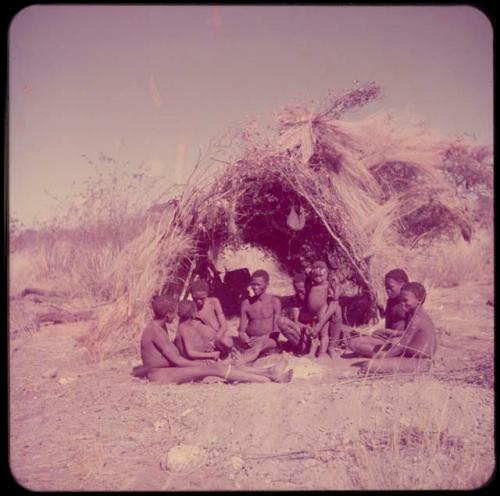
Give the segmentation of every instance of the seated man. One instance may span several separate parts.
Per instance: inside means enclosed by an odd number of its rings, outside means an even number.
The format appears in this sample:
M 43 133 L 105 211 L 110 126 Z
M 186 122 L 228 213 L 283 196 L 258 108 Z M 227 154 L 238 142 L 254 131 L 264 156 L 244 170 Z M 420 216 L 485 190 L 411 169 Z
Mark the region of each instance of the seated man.
M 385 317 L 385 328 L 374 331 L 370 336 L 365 336 L 359 337 L 359 333 L 352 332 L 347 341 L 347 345 L 352 351 L 356 352 L 357 347 L 367 344 L 378 344 L 389 339 L 401 336 L 406 326 L 406 314 L 403 308 L 400 293 L 404 284 L 408 282 L 408 277 L 405 271 L 401 269 L 394 269 L 385 274 L 385 287 L 388 298 L 385 310 L 382 312 Z
M 364 363 L 362 367 L 365 372 L 370 373 L 410 372 L 424 370 L 430 366 L 430 359 L 434 356 L 437 345 L 435 328 L 431 319 L 422 307 L 425 300 L 426 294 L 424 287 L 418 282 L 408 282 L 401 289 L 401 303 L 406 315 L 406 326 L 402 334 L 398 337 L 385 340 L 374 338 L 373 343 L 363 342 L 356 343 L 351 347 L 360 355 L 372 358 L 372 360 Z
M 152 303 L 154 318 L 147 326 L 141 338 L 141 354 L 143 365 L 133 369 L 133 375 L 137 377 L 146 377 L 152 381 L 170 384 L 178 384 L 202 379 L 209 376 L 219 377 L 229 381 L 248 382 L 289 382 L 292 377 L 292 370 L 286 371 L 287 363 L 283 359 L 269 368 L 241 367 L 235 367 L 230 364 L 216 363 L 209 360 L 205 362 L 189 360 L 181 356 L 178 350 L 169 339 L 165 324 L 172 322 L 175 316 L 176 304 L 172 299 L 164 295 L 155 298 Z
M 246 364 L 254 361 L 264 352 L 272 350 L 276 348 L 279 335 L 279 330 L 277 326 L 277 321 L 281 312 L 281 304 L 279 299 L 271 295 L 266 292 L 269 282 L 269 274 L 263 270 L 257 270 L 252 274 L 250 286 L 254 294 L 254 296 L 244 300 L 241 306 L 241 312 L 239 332 L 239 339 L 243 346 L 247 348 L 240 356 L 237 360 L 236 364 Z
M 214 340 L 215 349 L 221 352 L 226 355 L 233 347 L 233 339 L 227 335 L 227 323 L 220 303 L 217 297 L 208 297 L 209 286 L 207 281 L 203 279 L 195 280 L 191 285 L 190 290 L 193 301 L 196 305 L 196 309 L 193 318 L 214 329 L 215 333 Z

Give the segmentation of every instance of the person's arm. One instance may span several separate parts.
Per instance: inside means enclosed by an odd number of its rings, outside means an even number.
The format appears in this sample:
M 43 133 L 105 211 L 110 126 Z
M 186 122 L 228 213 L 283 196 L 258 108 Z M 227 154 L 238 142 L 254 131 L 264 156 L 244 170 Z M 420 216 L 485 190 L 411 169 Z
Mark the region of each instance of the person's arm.
M 315 338 L 323 327 L 330 319 L 334 314 L 338 308 L 339 302 L 335 300 L 330 302 L 329 303 L 327 309 L 322 318 L 318 322 L 318 323 L 313 326 L 311 330 L 311 335 Z
M 292 307 L 290 310 L 289 315 L 290 313 L 290 320 L 291 320 L 296 323 L 298 323 L 299 322 L 300 308 L 296 307 Z
M 241 309 L 240 319 L 239 332 L 239 337 L 242 342 L 248 343 L 249 337 L 246 331 L 249 323 L 248 314 L 249 301 L 246 299 L 242 302 Z
M 376 337 L 380 337 L 384 339 L 400 337 L 404 334 L 404 328 L 402 329 L 396 329 L 382 328 L 384 329 L 379 329 L 373 332 L 372 335 Z
M 281 303 L 279 298 L 275 297 L 274 296 L 272 300 L 273 310 L 273 331 L 276 332 L 280 332 L 279 328 L 277 324 L 278 318 L 280 317 L 281 313 Z
M 153 342 L 156 347 L 165 357 L 169 362 L 175 366 L 181 367 L 198 365 L 195 361 L 188 360 L 181 356 L 179 352 L 175 346 L 171 343 L 167 336 L 164 332 L 156 331 L 153 337 Z
M 206 352 L 202 352 L 194 349 L 192 341 L 189 336 L 190 332 L 182 326 L 179 327 L 180 336 L 183 342 L 185 351 L 187 355 L 190 359 L 217 359 L 220 355 L 220 351 Z
M 389 348 L 381 353 L 376 355 L 376 358 L 387 358 L 391 357 L 400 356 L 406 349 L 415 336 L 421 329 L 420 320 L 415 320 L 401 337 L 398 341 L 391 342 Z
M 215 314 L 219 323 L 219 328 L 216 334 L 217 339 L 218 338 L 222 337 L 226 334 L 227 330 L 227 322 L 222 308 L 220 302 L 217 298 L 214 297 L 213 301 Z

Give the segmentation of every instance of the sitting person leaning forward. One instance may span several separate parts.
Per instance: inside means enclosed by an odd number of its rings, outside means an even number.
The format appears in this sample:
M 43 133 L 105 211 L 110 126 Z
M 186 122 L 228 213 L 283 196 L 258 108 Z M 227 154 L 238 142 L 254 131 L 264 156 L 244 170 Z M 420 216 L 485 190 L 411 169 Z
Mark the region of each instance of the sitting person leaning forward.
M 284 371 L 287 367 L 286 361 L 282 359 L 272 366 L 265 368 L 242 366 L 235 366 L 229 363 L 217 363 L 207 360 L 203 362 L 190 360 L 181 356 L 178 350 L 169 339 L 165 324 L 174 322 L 176 310 L 176 303 L 171 299 L 165 296 L 159 296 L 154 299 L 152 303 L 155 318 L 148 324 L 141 337 L 141 354 L 143 365 L 133 369 L 133 375 L 137 377 L 147 377 L 150 381 L 172 384 L 177 384 L 199 380 L 209 376 L 218 377 L 234 382 L 290 382 L 292 375 L 292 370 Z
M 262 353 L 274 350 L 277 346 L 279 335 L 279 330 L 277 325 L 277 321 L 281 312 L 281 305 L 280 300 L 276 297 L 271 295 L 266 292 L 269 282 L 269 274 L 263 270 L 257 270 L 252 274 L 250 286 L 254 294 L 254 296 L 244 300 L 241 306 L 241 312 L 239 332 L 239 339 L 243 347 L 246 348 L 241 354 L 236 361 L 237 364 L 245 364 L 255 361 Z
M 385 288 L 388 298 L 385 309 L 381 309 L 381 313 L 385 320 L 385 328 L 375 330 L 370 336 L 360 337 L 360 333 L 354 330 L 346 331 L 349 339 L 357 338 L 356 343 L 361 343 L 368 339 L 371 344 L 373 336 L 384 340 L 400 337 L 403 333 L 406 326 L 406 312 L 404 311 L 401 299 L 401 287 L 410 280 L 404 270 L 397 268 L 388 272 L 385 276 Z
M 373 359 L 362 364 L 362 369 L 368 373 L 414 372 L 424 370 L 430 366 L 430 360 L 434 355 L 437 347 L 435 327 L 431 319 L 422 307 L 425 300 L 426 294 L 424 287 L 419 282 L 410 282 L 403 285 L 401 289 L 401 298 L 402 306 L 406 314 L 406 326 L 401 336 L 390 339 L 386 339 L 379 337 L 370 337 L 354 338 L 349 341 L 349 346 L 355 354 Z
M 322 261 L 318 261 L 313 264 L 311 272 L 312 286 L 306 290 L 306 277 L 298 274 L 294 280 L 294 287 L 296 294 L 296 300 L 301 306 L 297 314 L 291 316 L 282 316 L 278 322 L 280 330 L 297 353 L 307 353 L 311 356 L 315 356 L 319 348 L 319 358 L 328 355 L 334 357 L 334 347 L 341 340 L 342 324 L 342 316 L 340 307 L 336 299 L 332 297 L 331 289 L 328 280 L 328 270 L 326 264 Z
M 228 330 L 226 321 L 219 299 L 215 297 L 208 297 L 209 287 L 208 282 L 203 279 L 198 279 L 191 284 L 190 289 L 191 295 L 196 307 L 193 318 L 214 329 L 215 334 L 213 340 L 215 349 L 219 351 L 223 354 L 227 354 L 233 347 L 233 339 L 226 334 Z

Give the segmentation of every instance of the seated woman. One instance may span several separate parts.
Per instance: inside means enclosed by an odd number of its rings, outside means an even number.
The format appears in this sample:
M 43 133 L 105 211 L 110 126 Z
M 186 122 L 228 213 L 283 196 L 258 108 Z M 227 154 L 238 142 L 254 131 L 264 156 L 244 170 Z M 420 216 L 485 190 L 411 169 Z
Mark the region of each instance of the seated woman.
M 273 366 L 266 368 L 262 368 L 243 366 L 234 366 L 230 363 L 216 363 L 208 359 L 203 362 L 190 360 L 181 356 L 178 350 L 169 339 L 165 324 L 172 323 L 175 317 L 177 306 L 175 301 L 165 296 L 157 296 L 152 303 L 154 318 L 146 327 L 141 338 L 141 354 L 143 365 L 133 369 L 133 375 L 137 377 L 146 377 L 152 381 L 169 384 L 178 384 L 202 379 L 209 376 L 214 376 L 222 378 L 228 381 L 249 382 L 290 382 L 292 375 L 292 370 L 286 371 L 287 363 L 283 358 Z M 194 302 L 180 302 L 188 304 L 193 311 Z
M 408 282 L 401 288 L 401 303 L 406 315 L 406 326 L 401 336 L 383 341 L 379 340 L 377 343 L 359 342 L 354 346 L 358 354 L 372 359 L 362 364 L 362 370 L 366 373 L 384 373 L 424 371 L 430 369 L 430 359 L 434 356 L 437 346 L 435 327 L 431 319 L 422 307 L 426 297 L 425 288 L 418 282 Z

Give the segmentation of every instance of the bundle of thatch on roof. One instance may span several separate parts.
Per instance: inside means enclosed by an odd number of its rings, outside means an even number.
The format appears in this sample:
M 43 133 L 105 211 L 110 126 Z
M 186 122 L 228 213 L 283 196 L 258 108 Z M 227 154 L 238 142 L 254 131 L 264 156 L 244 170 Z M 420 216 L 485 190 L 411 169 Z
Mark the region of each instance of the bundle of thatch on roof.
M 87 345 L 93 356 L 104 356 L 119 349 L 137 348 L 140 331 L 148 314 L 148 303 L 153 295 L 170 287 L 174 277 L 188 278 L 207 257 L 216 258 L 220 246 L 248 244 L 258 246 L 274 254 L 284 271 L 292 273 L 307 259 L 320 258 L 328 261 L 341 280 L 348 278 L 380 302 L 383 298 L 383 275 L 391 266 L 391 254 L 426 233 L 458 232 L 470 239 L 472 227 L 457 197 L 453 173 L 474 184 L 491 185 L 492 168 L 486 165 L 492 149 L 460 141 L 439 140 L 428 134 L 422 126 L 388 114 L 378 114 L 357 122 L 344 120 L 345 112 L 358 108 L 379 96 L 379 87 L 373 82 L 353 90 L 330 96 L 317 109 L 289 108 L 279 115 L 274 137 L 263 139 L 259 133 L 241 130 L 239 145 L 230 158 L 213 157 L 218 163 L 225 162 L 226 166 L 215 174 L 208 164 L 205 169 L 197 168 L 181 198 L 176 213 L 150 223 L 141 236 L 130 245 L 115 267 L 115 300 L 91 332 Z M 290 229 L 290 212 L 300 213 L 302 222 L 297 230 Z

